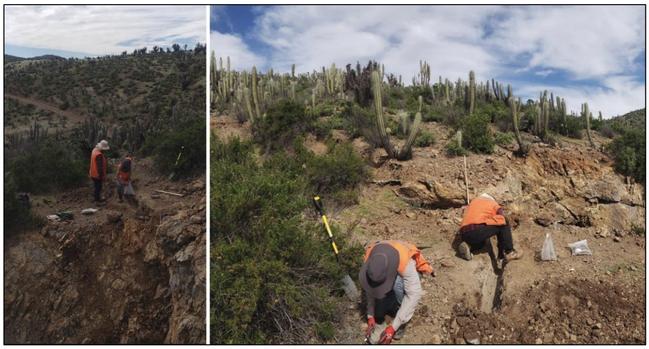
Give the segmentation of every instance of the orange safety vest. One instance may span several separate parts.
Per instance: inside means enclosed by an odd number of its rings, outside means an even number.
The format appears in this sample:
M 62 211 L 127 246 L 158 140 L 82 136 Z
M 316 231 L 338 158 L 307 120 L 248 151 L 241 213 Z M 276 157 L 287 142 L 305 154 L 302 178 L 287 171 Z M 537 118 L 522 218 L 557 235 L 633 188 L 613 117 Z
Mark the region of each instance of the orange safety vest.
M 105 157 L 99 149 L 95 148 L 94 148 L 92 152 L 91 157 L 89 175 L 91 178 L 98 179 L 105 178 L 106 176 L 107 165 L 107 161 Z M 103 163 L 103 173 L 99 175 L 97 168 L 97 157 L 100 155 Z
M 120 182 L 125 184 L 129 182 L 130 178 L 131 171 L 126 172 L 122 170 L 122 161 L 118 166 L 117 173 L 117 177 Z M 132 158 L 128 157 L 125 159 L 131 161 L 131 167 L 132 165 Z
M 493 225 L 505 225 L 506 221 L 504 216 L 497 213 L 501 206 L 496 201 L 486 198 L 478 197 L 473 199 L 465 210 L 462 222 L 461 227 L 474 224 L 476 225 L 480 224 Z
M 400 274 L 404 273 L 407 265 L 411 259 L 414 259 L 416 263 L 416 268 L 418 272 L 429 274 L 433 272 L 433 268 L 424 258 L 421 254 L 421 252 L 415 245 L 408 242 L 395 240 L 386 240 L 384 241 L 378 241 L 367 247 L 364 257 L 364 261 L 367 261 L 373 248 L 378 244 L 383 243 L 388 244 L 397 250 L 399 255 L 399 265 L 397 270 Z

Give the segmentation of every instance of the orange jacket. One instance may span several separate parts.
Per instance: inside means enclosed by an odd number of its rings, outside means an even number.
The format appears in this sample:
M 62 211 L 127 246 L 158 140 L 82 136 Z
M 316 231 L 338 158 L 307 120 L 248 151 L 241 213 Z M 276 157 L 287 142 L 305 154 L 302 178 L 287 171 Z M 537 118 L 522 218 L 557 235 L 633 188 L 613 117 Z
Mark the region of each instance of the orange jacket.
M 122 171 L 122 166 L 123 162 L 119 162 L 121 163 L 118 165 L 117 174 L 117 178 L 120 183 L 127 184 L 130 180 L 131 170 L 127 171 Z M 131 167 L 132 165 L 132 158 L 126 156 L 125 160 L 127 160 L 131 162 Z
M 386 240 L 384 241 L 377 241 L 368 246 L 365 252 L 364 261 L 367 261 L 372 250 L 378 243 L 387 243 L 398 251 L 399 255 L 399 260 L 398 273 L 403 274 L 407 265 L 411 259 L 414 259 L 416 263 L 416 267 L 417 271 L 428 274 L 433 273 L 433 268 L 424 258 L 421 254 L 421 251 L 414 245 L 408 242 L 393 240 Z
M 499 225 L 505 225 L 506 221 L 504 216 L 497 212 L 502 208 L 496 201 L 486 198 L 478 197 L 473 199 L 465 210 L 462 222 L 461 227 L 474 224 Z
M 94 179 L 104 179 L 106 176 L 107 165 L 107 161 L 100 149 L 94 148 L 91 155 L 89 174 L 90 177 Z M 98 160 L 99 157 L 99 162 Z

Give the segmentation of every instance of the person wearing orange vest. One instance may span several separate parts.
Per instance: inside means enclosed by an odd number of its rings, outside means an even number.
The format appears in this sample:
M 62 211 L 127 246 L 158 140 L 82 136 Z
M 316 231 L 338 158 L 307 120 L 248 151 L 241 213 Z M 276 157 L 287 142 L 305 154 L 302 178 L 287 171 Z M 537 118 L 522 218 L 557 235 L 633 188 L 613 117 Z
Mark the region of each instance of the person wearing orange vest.
M 131 154 L 127 154 L 124 160 L 118 165 L 117 172 L 117 191 L 119 199 L 119 202 L 123 202 L 124 195 L 125 197 L 130 198 L 134 196 L 134 191 L 131 183 L 132 161 L 133 160 Z
M 471 251 L 475 251 L 483 248 L 486 241 L 493 236 L 497 236 L 499 254 L 499 258 L 503 258 L 507 261 L 519 259 L 522 257 L 523 253 L 514 249 L 511 228 L 504 215 L 504 210 L 491 195 L 484 193 L 472 200 L 466 208 L 464 214 L 460 229 L 460 233 L 462 241 L 458 248 L 460 256 L 469 261 L 472 257 Z
M 103 153 L 103 151 L 109 150 L 110 148 L 106 140 L 102 140 L 96 145 L 91 154 L 89 174 L 90 178 L 93 180 L 94 188 L 94 202 L 102 202 L 106 199 L 101 198 L 101 194 L 103 183 L 106 179 L 107 164 L 107 160 Z
M 366 248 L 364 259 L 364 263 L 359 273 L 359 279 L 366 294 L 367 304 L 367 320 L 368 326 L 365 338 L 370 338 L 376 324 L 384 321 L 385 315 L 390 315 L 394 318 L 392 322 L 381 334 L 378 344 L 390 344 L 392 339 L 399 340 L 405 332 L 405 325 L 412 317 L 423 292 L 420 281 L 419 272 L 435 276 L 432 266 L 425 260 L 416 246 L 408 242 L 394 240 L 376 241 Z

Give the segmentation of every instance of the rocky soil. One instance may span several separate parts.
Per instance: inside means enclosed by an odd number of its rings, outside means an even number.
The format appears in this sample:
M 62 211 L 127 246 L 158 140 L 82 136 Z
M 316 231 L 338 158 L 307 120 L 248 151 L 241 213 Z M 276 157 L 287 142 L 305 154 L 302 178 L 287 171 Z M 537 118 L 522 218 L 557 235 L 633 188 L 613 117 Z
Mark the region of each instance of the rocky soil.
M 527 158 L 514 157 L 515 143 L 503 147 L 497 146 L 493 155 L 467 155 L 469 197 L 488 191 L 502 204 L 513 226 L 514 244 L 526 253 L 523 259 L 502 266 L 487 249 L 474 255 L 473 261 L 464 261 L 456 256 L 457 233 L 466 199 L 462 157 L 448 157 L 444 151 L 450 132 L 442 125 L 433 122 L 422 124 L 438 140 L 434 146 L 413 149 L 413 159 L 408 161 L 385 160 L 385 151 L 373 149 L 361 139 L 352 140 L 354 146 L 374 167 L 370 181 L 362 186 L 358 205 L 347 207 L 328 207 L 330 221 L 342 226 L 351 239 L 363 244 L 380 239 L 403 239 L 417 244 L 437 271 L 437 278 L 423 277 L 422 282 L 425 294 L 401 344 L 507 343 L 587 343 L 628 344 L 645 343 L 645 245 L 646 195 L 642 186 L 629 183 L 612 170 L 612 160 L 602 151 L 588 147 L 586 141 L 559 137 L 558 146 L 547 146 L 530 135 L 523 135 L 534 144 Z M 344 312 L 333 343 L 359 344 L 363 342 L 365 323 L 361 305 L 342 298 Z M 250 136 L 247 124 L 241 126 L 228 117 L 219 117 L 213 123 L 214 131 L 221 136 L 237 135 L 244 138 Z M 547 233 L 551 234 L 558 257 L 558 261 L 546 262 L 540 260 L 540 251 Z M 572 256 L 567 244 L 583 239 L 587 240 L 593 256 Z M 344 142 L 348 137 L 341 131 L 333 131 L 334 138 Z M 595 134 L 595 143 L 602 145 L 610 141 Z M 315 151 L 323 147 L 312 140 L 307 145 Z
M 32 198 L 35 211 L 43 216 L 62 211 L 74 212 L 74 220 L 48 223 L 39 231 L 30 231 L 5 239 L 4 301 L 5 343 L 205 343 L 205 258 L 206 248 L 205 219 L 205 184 L 203 179 L 171 182 L 162 177 L 153 177 L 149 161 L 136 161 L 134 168 L 134 184 L 139 204 L 118 203 L 113 185 L 108 184 L 108 202 L 93 215 L 81 215 L 81 209 L 92 207 L 92 186 L 52 196 Z M 183 198 L 154 193 L 155 188 L 184 194 Z

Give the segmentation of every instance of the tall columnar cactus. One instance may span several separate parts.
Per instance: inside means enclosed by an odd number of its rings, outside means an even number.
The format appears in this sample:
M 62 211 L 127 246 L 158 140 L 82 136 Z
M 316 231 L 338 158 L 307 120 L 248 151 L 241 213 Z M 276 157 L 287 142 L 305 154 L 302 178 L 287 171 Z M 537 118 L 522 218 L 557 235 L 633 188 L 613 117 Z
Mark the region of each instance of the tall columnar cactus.
M 472 71 L 470 71 L 469 76 L 468 97 L 468 103 L 469 115 L 472 115 L 474 111 L 475 105 L 476 94 L 476 90 L 475 73 Z
M 425 61 L 421 61 L 420 59 L 419 66 L 420 64 L 420 68 L 418 83 L 421 87 L 422 86 L 426 87 L 430 85 L 430 65 Z
M 588 104 L 583 102 L 582 107 L 582 115 L 585 119 L 586 123 L 587 134 L 588 140 L 591 146 L 591 147 L 595 147 L 595 145 L 592 139 L 591 135 L 590 124 L 590 120 L 592 115 L 589 110 Z
M 544 100 L 543 109 L 543 130 L 544 140 L 548 141 L 547 140 L 549 135 L 549 120 L 550 116 L 549 111 L 549 104 L 548 100 Z
M 565 99 L 561 99 L 558 105 L 560 105 L 560 110 L 564 132 L 567 136 L 567 111 L 566 106 Z
M 295 66 L 296 68 L 295 64 L 292 64 L 291 67 L 291 76 L 294 80 L 295 76 Z
M 520 102 L 515 100 L 512 96 L 509 102 L 510 107 L 512 116 L 512 120 L 516 138 L 517 142 L 519 146 L 519 153 L 523 155 L 527 153 L 529 149 L 527 145 L 523 141 L 519 129 L 520 116 L 518 112 L 518 109 Z
M 408 136 L 404 144 L 398 152 L 391 144 L 385 124 L 385 118 L 382 106 L 382 81 L 378 70 L 373 70 L 371 76 L 372 89 L 374 100 L 374 104 L 376 115 L 377 130 L 383 147 L 386 151 L 389 158 L 395 158 L 400 161 L 409 159 L 411 155 L 412 146 L 418 134 L 421 121 L 421 113 L 417 112 L 413 121 L 407 128 L 409 129 Z
M 381 142 L 381 144 L 386 151 L 389 158 L 395 158 L 397 154 L 395 150 L 391 144 L 386 128 L 382 105 L 381 80 L 378 71 L 374 70 L 371 75 L 371 79 L 374 102 L 378 132 Z
M 255 117 L 259 118 L 261 117 L 261 113 L 260 109 L 259 100 L 257 77 L 257 71 L 255 66 L 253 66 L 252 71 L 251 81 L 252 85 L 252 100 L 254 104 L 255 112 Z
M 601 111 L 599 111 L 598 114 L 599 114 L 598 117 L 600 123 L 603 122 L 603 116 Z

